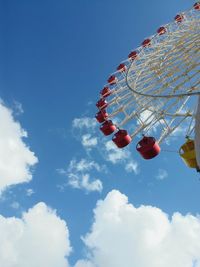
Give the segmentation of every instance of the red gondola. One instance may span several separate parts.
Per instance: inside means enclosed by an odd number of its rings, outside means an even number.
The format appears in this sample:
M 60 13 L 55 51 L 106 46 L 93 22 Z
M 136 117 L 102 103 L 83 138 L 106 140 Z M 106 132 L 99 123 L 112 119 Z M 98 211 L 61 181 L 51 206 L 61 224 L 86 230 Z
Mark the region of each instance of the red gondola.
M 182 22 L 184 18 L 183 14 L 179 14 L 177 15 L 176 15 L 174 19 L 175 19 L 176 22 L 181 23 Z
M 107 86 L 103 88 L 100 93 L 102 96 L 103 98 L 104 96 L 104 98 L 109 96 L 109 94 L 110 96 L 112 92 L 109 87 L 107 87 Z
M 120 72 L 125 72 L 127 69 L 126 65 L 122 63 L 117 67 L 117 70 Z
M 137 150 L 141 155 L 144 159 L 151 159 L 155 157 L 159 154 L 161 149 L 160 148 L 154 137 L 148 137 L 144 136 L 138 143 L 136 147 Z
M 195 8 L 193 9 L 200 10 L 200 2 L 196 2 L 198 3 L 195 3 L 193 7 Z
M 151 39 L 145 39 L 142 43 L 143 48 L 144 47 L 147 47 L 151 45 Z
M 103 123 L 108 117 L 108 112 L 107 114 L 106 110 L 100 110 L 98 113 L 97 112 L 95 117 L 96 119 L 99 123 Z
M 105 121 L 101 126 L 100 129 L 105 136 L 106 134 L 106 136 L 111 134 L 117 129 L 116 127 L 111 120 L 107 120 L 109 121 Z
M 138 54 L 136 51 L 132 51 L 128 56 L 129 59 L 131 60 L 135 60 L 137 58 Z
M 158 34 L 161 35 L 165 34 L 167 30 L 166 29 L 165 27 L 161 26 L 157 31 Z
M 103 98 L 101 98 L 96 104 L 97 108 L 101 109 L 105 109 L 108 105 L 107 101 Z
M 112 85 L 116 84 L 117 80 L 117 78 L 113 75 L 109 77 L 108 80 L 107 80 L 110 85 Z
M 128 134 L 126 130 L 120 130 L 113 136 L 112 140 L 116 145 L 118 148 L 122 148 L 126 146 L 130 143 L 132 139 L 131 138 Z

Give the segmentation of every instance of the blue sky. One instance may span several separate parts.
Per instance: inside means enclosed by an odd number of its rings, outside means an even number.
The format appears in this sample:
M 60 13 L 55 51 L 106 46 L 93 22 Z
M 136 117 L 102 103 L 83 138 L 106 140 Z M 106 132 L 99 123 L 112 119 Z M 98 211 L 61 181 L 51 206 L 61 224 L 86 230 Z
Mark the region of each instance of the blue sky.
M 59 217 L 66 221 L 69 231 L 71 244 L 73 251 L 68 259 L 72 266 L 81 258 L 85 258 L 85 247 L 81 238 L 88 233 L 94 220 L 93 212 L 99 199 L 105 199 L 108 193 L 115 189 L 127 196 L 129 200 L 135 207 L 152 205 L 167 213 L 170 217 L 176 212 L 180 212 L 184 217 L 188 212 L 195 216 L 199 212 L 200 190 L 199 175 L 195 171 L 187 168 L 176 153 L 163 152 L 156 158 L 151 161 L 143 161 L 135 150 L 135 143 L 131 144 L 116 160 L 109 160 L 109 153 L 117 153 L 102 146 L 109 140 L 103 137 L 98 129 L 98 124 L 91 125 L 96 112 L 95 104 L 99 97 L 99 93 L 109 76 L 122 60 L 126 58 L 130 51 L 140 45 L 144 38 L 154 33 L 159 26 L 172 20 L 177 13 L 190 7 L 195 3 L 190 0 L 147 1 L 131 0 L 119 1 L 109 0 L 93 1 L 63 0 L 55 1 L 51 0 L 19 1 L 0 1 L 0 33 L 1 40 L 0 59 L 0 95 L 5 107 L 12 110 L 12 119 L 20 123 L 20 127 L 26 130 L 29 137 L 21 139 L 38 159 L 38 163 L 32 163 L 32 177 L 31 181 L 10 186 L 3 191 L 0 204 L 0 213 L 4 218 L 13 217 L 21 218 L 21 214 L 41 202 L 56 210 Z M 94 191 L 81 188 L 74 188 L 69 185 L 69 177 L 73 174 L 78 176 L 89 175 L 90 181 L 99 180 L 102 187 L 95 187 Z M 184 141 L 184 135 L 170 144 L 171 148 L 176 151 Z M 83 135 L 86 139 L 89 133 L 94 142 L 98 138 L 98 145 L 83 144 Z M 81 160 L 85 160 L 87 170 L 80 172 L 76 169 Z M 85 118 L 89 118 L 89 125 L 78 128 L 76 122 L 81 123 L 85 122 Z M 127 163 L 135 166 L 131 171 L 127 171 Z M 163 175 L 163 179 L 159 179 L 159 175 Z

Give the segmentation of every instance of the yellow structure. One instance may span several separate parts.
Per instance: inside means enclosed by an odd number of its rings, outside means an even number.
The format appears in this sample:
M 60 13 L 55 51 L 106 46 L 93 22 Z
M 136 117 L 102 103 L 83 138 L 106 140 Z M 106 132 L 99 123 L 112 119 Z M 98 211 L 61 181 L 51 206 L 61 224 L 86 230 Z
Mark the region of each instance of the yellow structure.
M 197 165 L 195 149 L 194 142 L 194 140 L 188 138 L 186 142 L 180 147 L 179 152 L 180 155 L 183 160 L 188 167 L 193 168 L 199 169 L 198 165 Z

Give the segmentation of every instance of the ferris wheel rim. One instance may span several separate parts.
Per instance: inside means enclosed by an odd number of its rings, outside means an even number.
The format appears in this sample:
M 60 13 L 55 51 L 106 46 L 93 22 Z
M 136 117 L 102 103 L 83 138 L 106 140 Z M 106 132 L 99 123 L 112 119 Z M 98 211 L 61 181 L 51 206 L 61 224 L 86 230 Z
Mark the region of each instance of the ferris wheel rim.
M 133 92 L 134 94 L 139 95 L 144 97 L 155 98 L 176 98 L 190 96 L 196 96 L 200 95 L 200 91 L 199 90 L 200 88 L 196 88 L 197 84 L 195 86 L 191 86 L 185 94 L 184 92 L 169 94 L 158 94 L 160 93 L 154 94 L 150 94 L 142 92 L 139 92 L 133 88 L 129 82 L 129 75 L 132 68 L 132 66 L 134 63 L 134 61 L 132 61 L 132 62 L 128 67 L 127 65 L 127 69 L 125 77 L 125 82 L 129 90 Z M 180 13 L 181 15 L 185 17 L 186 14 L 193 15 L 195 11 L 194 10 L 194 5 L 190 10 L 183 12 Z M 171 32 L 171 28 L 169 31 L 170 26 L 174 24 L 172 23 L 168 23 L 164 25 L 163 24 L 163 28 L 167 29 L 166 32 Z M 137 50 L 139 55 L 145 51 L 145 48 L 142 46 L 135 50 Z M 161 36 L 157 33 L 151 36 L 146 40 L 154 40 L 154 38 Z M 198 92 L 192 92 L 192 90 L 198 90 Z M 178 23 L 175 25 L 177 25 L 181 26 L 182 25 Z M 195 73 L 198 74 L 199 72 Z
M 129 75 L 128 75 L 132 65 L 130 65 L 129 67 L 128 65 L 127 73 L 125 78 L 127 87 L 135 94 L 145 97 L 156 98 L 179 98 L 189 96 L 196 96 L 200 95 L 200 92 L 192 92 L 176 94 L 171 95 L 169 94 L 162 95 L 160 94 L 150 94 L 139 92 L 133 89 L 129 83 L 128 79 Z

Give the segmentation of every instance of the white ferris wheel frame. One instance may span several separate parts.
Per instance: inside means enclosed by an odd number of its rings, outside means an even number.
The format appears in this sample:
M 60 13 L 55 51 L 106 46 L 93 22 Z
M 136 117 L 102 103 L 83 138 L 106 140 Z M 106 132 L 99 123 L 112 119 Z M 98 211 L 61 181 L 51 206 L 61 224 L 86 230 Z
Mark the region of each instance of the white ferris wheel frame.
M 151 47 L 145 47 L 141 46 L 137 48 L 137 59 L 133 60 L 127 59 L 122 62 L 127 66 L 126 72 L 117 71 L 111 74 L 117 77 L 117 83 L 111 86 L 112 93 L 110 97 L 109 104 L 110 109 L 109 118 L 116 118 L 116 124 L 118 128 L 122 128 L 128 123 L 135 121 L 135 127 L 131 135 L 132 139 L 142 133 L 146 135 L 155 128 L 159 128 L 158 143 L 162 142 L 170 135 L 178 129 L 183 122 L 187 120 L 189 125 L 187 130 L 187 134 L 191 134 L 195 127 L 191 121 L 195 119 L 196 115 L 194 106 L 187 106 L 190 101 L 192 96 L 200 95 L 200 34 L 200 11 L 192 9 L 181 14 L 185 19 L 180 23 L 175 21 L 164 25 L 167 32 L 163 35 L 156 34 L 149 37 L 151 41 Z M 145 112 L 148 115 L 144 116 Z

